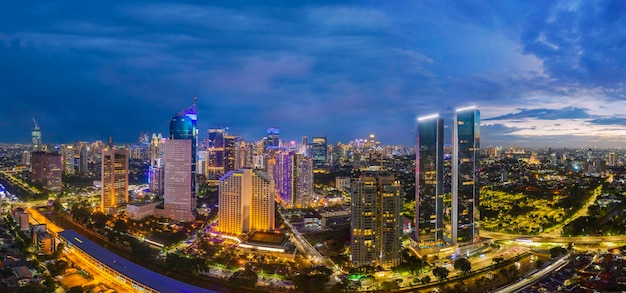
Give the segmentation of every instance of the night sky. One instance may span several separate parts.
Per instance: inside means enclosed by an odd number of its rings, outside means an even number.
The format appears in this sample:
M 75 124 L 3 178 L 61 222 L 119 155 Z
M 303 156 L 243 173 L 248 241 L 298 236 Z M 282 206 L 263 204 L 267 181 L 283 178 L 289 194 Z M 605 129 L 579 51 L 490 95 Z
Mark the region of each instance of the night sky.
M 172 115 L 190 105 L 197 91 L 200 138 L 205 137 L 207 128 L 225 126 L 248 141 L 260 139 L 268 126 L 280 126 L 282 138 L 299 141 L 301 136 L 327 136 L 330 143 L 345 142 L 374 133 L 383 144 L 414 144 L 416 117 L 440 112 L 450 126 L 453 109 L 475 105 L 482 111 L 482 146 L 496 145 L 545 146 L 624 146 L 626 131 L 626 1 L 498 1 L 373 1 L 369 2 L 299 1 L 219 1 L 203 6 L 195 2 L 109 1 L 3 1 L 0 17 L 0 142 L 29 142 L 33 116 L 42 128 L 44 143 L 103 140 L 112 135 L 118 142 L 136 142 L 140 132 L 167 132 Z

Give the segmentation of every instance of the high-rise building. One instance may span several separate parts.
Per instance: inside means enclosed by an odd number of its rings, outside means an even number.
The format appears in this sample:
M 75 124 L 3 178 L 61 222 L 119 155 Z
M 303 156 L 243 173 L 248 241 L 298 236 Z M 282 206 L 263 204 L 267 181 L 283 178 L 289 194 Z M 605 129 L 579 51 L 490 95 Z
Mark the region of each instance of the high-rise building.
M 280 137 L 279 132 L 280 132 L 278 127 L 269 127 L 266 132 L 265 143 L 265 148 L 266 150 L 275 149 L 279 147 L 280 145 Z
M 418 118 L 417 134 L 416 161 L 416 237 L 420 247 L 430 247 L 443 243 L 444 220 L 443 219 L 443 190 L 444 180 L 443 163 L 444 157 L 443 150 L 444 126 L 443 118 L 438 115 L 423 117 Z
M 75 173 L 75 159 L 74 146 L 72 145 L 63 145 L 62 149 L 63 159 L 62 157 L 63 163 L 63 171 L 65 174 L 72 175 Z
M 48 153 L 41 151 L 36 151 L 31 154 L 31 175 L 32 181 L 41 184 L 43 188 L 53 191 L 58 191 L 62 189 L 62 177 L 63 163 L 61 154 L 55 153 Z
M 41 130 L 36 120 L 33 117 L 34 127 L 31 133 L 32 143 L 32 149 L 34 152 L 41 151 L 45 151 L 45 150 L 42 145 L 42 139 Z
M 609 166 L 616 166 L 617 160 L 617 156 L 615 152 L 610 152 L 607 156 L 607 162 Z
M 313 160 L 313 164 L 314 170 L 319 171 L 326 170 L 327 154 L 327 141 L 326 137 L 314 137 L 312 141 L 311 152 Z
M 129 183 L 128 179 L 129 165 L 129 149 L 122 147 L 118 147 L 110 145 L 102 150 L 101 177 L 101 200 L 100 211 L 106 214 L 112 214 L 117 212 L 119 208 L 124 207 L 128 202 L 128 187 Z
M 170 121 L 170 133 L 169 138 L 164 145 L 164 204 L 163 215 L 174 220 L 187 221 L 192 221 L 196 219 L 193 213 L 196 203 L 196 172 L 197 124 L 196 99 L 194 96 L 194 102 L 192 106 L 176 114 Z M 155 214 L 160 215 L 159 211 L 155 211 Z
M 230 171 L 221 178 L 219 184 L 219 202 L 220 206 L 218 214 L 218 231 L 227 234 L 240 235 L 255 231 L 268 231 L 273 230 L 275 225 L 274 198 L 274 182 L 271 177 L 261 170 L 244 169 L 234 171 Z
M 79 160 L 78 170 L 80 175 L 85 175 L 89 173 L 89 146 L 85 143 L 86 144 L 81 143 L 80 147 Z
M 474 107 L 470 107 L 456 110 L 454 118 L 452 145 L 453 143 L 452 173 L 452 244 L 475 242 L 479 240 L 477 223 L 479 219 L 479 189 L 477 185 L 478 181 L 477 171 L 478 167 L 478 158 L 480 143 L 480 112 Z
M 312 160 L 306 157 L 302 154 L 298 154 L 294 152 L 279 152 L 275 154 L 275 161 L 272 172 L 278 196 L 282 205 L 287 208 L 300 207 L 305 207 L 309 205 L 313 192 L 313 175 Z
M 206 177 L 210 184 L 218 185 L 219 180 L 225 173 L 225 159 L 224 155 L 225 139 L 227 132 L 225 128 L 214 128 L 208 130 L 206 148 L 207 155 L 206 156 Z
M 231 135 L 225 135 L 224 138 L 224 174 L 232 170 L 235 170 L 237 153 L 237 148 L 239 137 Z
M 378 173 L 379 174 L 363 175 L 357 180 L 353 182 L 352 190 L 351 217 L 352 228 L 351 233 L 351 260 L 354 267 L 367 265 L 374 266 L 380 266 L 386 269 L 399 265 L 401 261 L 400 249 L 401 245 L 402 228 L 401 213 L 403 202 L 402 186 L 393 176 L 388 176 Z

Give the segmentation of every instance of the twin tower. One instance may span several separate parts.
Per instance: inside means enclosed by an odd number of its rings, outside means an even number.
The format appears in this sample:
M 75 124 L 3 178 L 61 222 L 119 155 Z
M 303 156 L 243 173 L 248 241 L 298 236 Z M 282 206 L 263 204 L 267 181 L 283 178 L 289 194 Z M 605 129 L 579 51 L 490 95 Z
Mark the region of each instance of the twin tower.
M 478 241 L 478 224 L 479 217 L 478 208 L 479 194 L 477 173 L 478 169 L 478 162 L 477 158 L 480 144 L 480 112 L 474 107 L 456 109 L 453 122 L 451 146 L 452 158 L 444 152 L 444 119 L 438 115 L 434 115 L 418 118 L 416 152 L 416 238 L 421 248 L 427 248 L 440 246 L 473 243 Z

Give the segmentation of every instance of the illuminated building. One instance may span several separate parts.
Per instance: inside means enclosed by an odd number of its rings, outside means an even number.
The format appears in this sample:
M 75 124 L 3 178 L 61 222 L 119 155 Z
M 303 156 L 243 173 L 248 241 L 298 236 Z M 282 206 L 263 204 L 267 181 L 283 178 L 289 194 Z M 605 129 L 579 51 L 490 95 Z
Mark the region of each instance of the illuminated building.
M 62 189 L 62 177 L 63 163 L 61 154 L 55 153 L 48 153 L 41 151 L 31 153 L 31 177 L 33 181 L 42 185 L 46 189 L 53 191 L 58 191 Z
M 21 165 L 24 166 L 30 166 L 31 160 L 31 153 L 28 151 L 26 150 L 22 152 L 22 156 Z
M 326 169 L 327 155 L 327 141 L 326 137 L 314 137 L 312 141 L 311 151 L 313 160 L 313 164 L 314 170 L 318 171 L 322 171 Z
M 437 245 L 443 243 L 443 231 L 444 227 L 443 214 L 443 161 L 444 157 L 443 152 L 443 133 L 444 129 L 443 118 L 436 115 L 418 118 L 417 133 L 416 164 L 416 237 L 420 247 L 428 247 Z
M 224 149 L 224 174 L 232 170 L 236 170 L 237 151 L 237 147 L 239 143 L 240 137 L 231 135 L 226 135 L 224 138 L 225 142 Z
M 274 205 L 274 182 L 271 177 L 261 170 L 244 169 L 234 171 L 230 171 L 221 178 L 219 182 L 219 196 L 218 231 L 227 234 L 240 235 L 254 231 L 269 231 L 274 229 L 275 220 Z
M 22 208 L 17 208 L 11 212 L 11 215 L 16 224 L 19 226 L 21 231 L 27 231 L 30 229 L 29 218 L 29 213 L 27 212 Z
M 129 156 L 129 149 L 122 147 L 115 147 L 112 144 L 102 150 L 101 177 L 101 202 L 100 209 L 102 213 L 109 214 L 116 213 L 118 209 L 124 206 L 128 203 L 128 186 Z
M 75 159 L 74 146 L 72 145 L 63 145 L 62 149 L 63 159 L 62 157 L 63 163 L 63 172 L 66 174 L 73 175 L 75 172 Z
M 194 102 L 192 106 L 176 114 L 170 121 L 170 136 L 164 145 L 164 207 L 162 216 L 181 221 L 192 221 L 196 219 L 193 214 L 196 204 L 196 170 L 197 126 L 196 97 L 194 97 Z M 160 211 L 155 211 L 155 215 L 161 215 Z
M 87 144 L 82 144 L 82 142 L 80 146 L 79 161 L 78 170 L 80 175 L 85 175 L 89 173 L 88 163 L 89 159 L 89 148 Z
M 45 151 L 42 144 L 42 137 L 41 130 L 36 120 L 33 117 L 34 127 L 31 133 L 32 143 L 32 149 L 34 152 L 41 151 Z
M 266 132 L 265 143 L 265 149 L 268 150 L 275 149 L 279 147 L 280 145 L 280 139 L 279 132 L 280 132 L 278 127 L 269 127 Z
M 477 158 L 480 146 L 480 112 L 474 107 L 470 107 L 456 110 L 454 119 L 452 145 L 453 143 L 452 175 L 452 244 L 472 242 L 478 241 L 478 236 L 477 223 L 479 219 L 479 212 L 478 208 L 479 192 L 477 185 L 478 180 L 477 176 L 478 162 Z
M 606 156 L 608 157 L 607 162 L 609 166 L 616 166 L 617 160 L 617 156 L 615 152 L 611 152 Z
M 278 196 L 282 205 L 287 208 L 300 207 L 305 207 L 309 205 L 313 191 L 313 175 L 312 160 L 301 154 L 297 154 L 294 152 L 277 152 L 274 157 L 275 161 L 272 172 Z
M 206 158 L 206 177 L 210 184 L 215 185 L 219 182 L 219 178 L 225 174 L 225 160 L 224 156 L 225 136 L 227 133 L 225 128 L 217 128 L 215 129 L 208 129 L 207 141 L 206 150 L 207 153 Z
M 163 145 L 164 141 L 161 133 L 157 134 L 159 135 L 153 133 L 151 139 L 149 148 L 150 156 L 150 162 L 151 166 L 157 166 L 156 161 L 157 163 L 157 159 L 162 158 L 163 154 Z
M 352 190 L 351 219 L 352 226 L 351 235 L 351 260 L 354 267 L 368 265 L 376 267 L 380 266 L 386 269 L 399 265 L 401 261 L 400 249 L 401 245 L 402 228 L 401 213 L 403 201 L 402 188 L 399 182 L 392 176 L 387 176 L 380 174 L 363 175 L 357 180 L 353 182 Z

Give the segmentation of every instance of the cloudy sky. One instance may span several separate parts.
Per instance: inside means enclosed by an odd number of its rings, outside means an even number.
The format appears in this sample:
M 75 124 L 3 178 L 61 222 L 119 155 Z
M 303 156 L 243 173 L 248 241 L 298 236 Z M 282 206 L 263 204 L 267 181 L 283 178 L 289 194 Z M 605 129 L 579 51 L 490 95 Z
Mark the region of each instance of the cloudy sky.
M 209 127 L 226 126 L 249 141 L 261 138 L 268 126 L 279 126 L 283 138 L 297 140 L 302 136 L 327 136 L 330 142 L 345 142 L 374 133 L 385 144 L 414 144 L 416 117 L 440 112 L 449 124 L 455 108 L 476 105 L 482 112 L 482 145 L 561 146 L 623 146 L 626 138 L 626 1 L 437 1 L 309 1 L 221 1 L 201 6 L 197 3 L 138 1 L 5 1 L 0 12 L 0 142 L 29 142 L 33 116 L 42 127 L 44 142 L 58 143 L 114 137 L 119 142 L 135 142 L 140 132 L 167 132 L 171 116 L 190 105 L 197 91 L 201 139 Z

